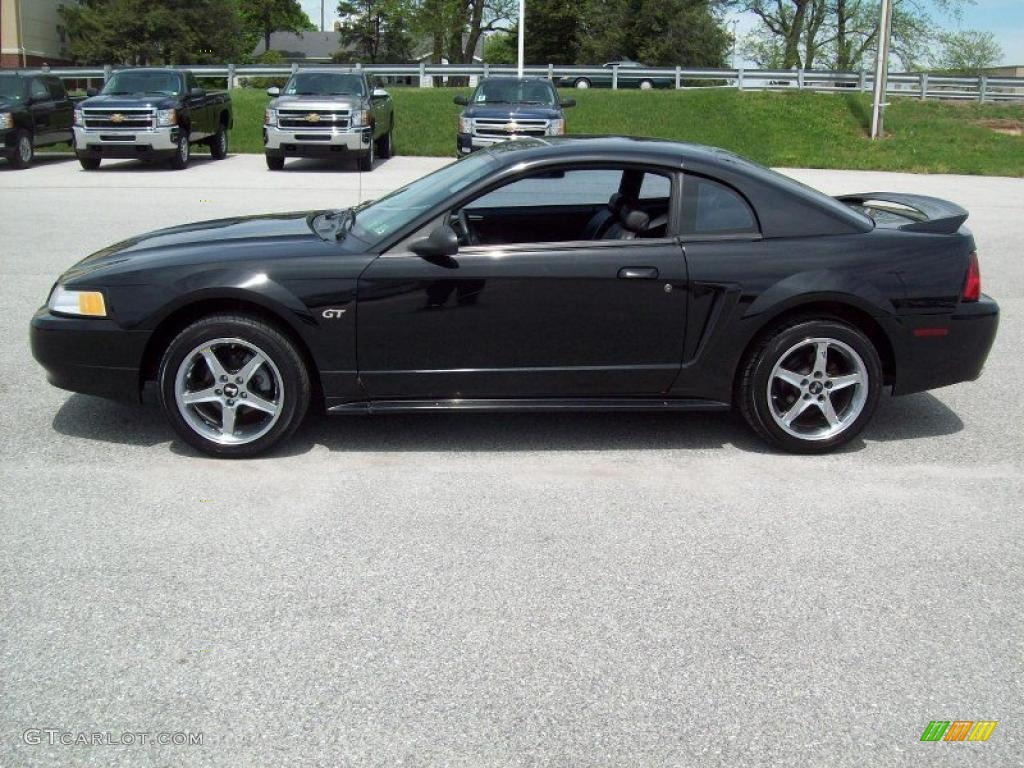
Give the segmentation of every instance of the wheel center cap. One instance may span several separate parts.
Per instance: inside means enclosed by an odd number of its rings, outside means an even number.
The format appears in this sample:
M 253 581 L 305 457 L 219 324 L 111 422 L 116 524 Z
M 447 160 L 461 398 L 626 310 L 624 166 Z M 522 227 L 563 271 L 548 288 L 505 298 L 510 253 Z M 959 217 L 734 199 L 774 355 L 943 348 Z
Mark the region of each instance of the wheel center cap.
M 237 386 L 230 383 L 225 385 L 224 389 L 224 393 L 226 397 L 232 398 L 237 396 L 239 390 Z
M 817 395 L 821 393 L 824 387 L 822 383 L 818 381 L 814 381 L 809 385 L 808 390 L 811 394 Z

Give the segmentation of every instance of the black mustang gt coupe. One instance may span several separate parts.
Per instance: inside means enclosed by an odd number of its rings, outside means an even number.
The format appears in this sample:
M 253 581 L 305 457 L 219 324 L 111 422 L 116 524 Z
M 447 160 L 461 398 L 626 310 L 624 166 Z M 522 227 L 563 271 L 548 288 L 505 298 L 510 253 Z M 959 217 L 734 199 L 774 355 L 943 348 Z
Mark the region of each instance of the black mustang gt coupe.
M 883 386 L 900 395 L 978 378 L 997 331 L 998 306 L 982 292 L 974 239 L 963 226 L 968 212 L 944 200 L 905 194 L 874 193 L 832 198 L 720 149 L 661 141 L 607 137 L 518 140 L 465 157 L 376 201 L 348 209 L 226 219 L 165 229 L 125 241 L 87 257 L 62 275 L 31 323 L 32 350 L 54 385 L 79 392 L 138 401 L 145 384 L 154 380 L 167 418 L 186 442 L 213 455 L 248 456 L 267 450 L 294 432 L 312 400 L 332 414 L 366 414 L 434 410 L 701 410 L 737 408 L 757 434 L 781 449 L 823 452 L 850 441 L 872 417 Z

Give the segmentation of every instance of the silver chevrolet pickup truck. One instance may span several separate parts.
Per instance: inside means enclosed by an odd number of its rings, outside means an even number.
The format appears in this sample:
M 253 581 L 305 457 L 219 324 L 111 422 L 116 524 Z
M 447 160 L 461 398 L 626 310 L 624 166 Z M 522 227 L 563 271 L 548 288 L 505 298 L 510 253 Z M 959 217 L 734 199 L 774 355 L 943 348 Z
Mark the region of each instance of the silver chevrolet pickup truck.
M 360 171 L 371 171 L 376 157 L 391 157 L 394 122 L 393 102 L 386 90 L 371 88 L 364 73 L 358 71 L 333 69 L 304 69 L 293 74 L 283 89 L 270 88 L 267 93 L 273 98 L 266 109 L 263 133 L 266 160 L 269 170 L 282 170 L 286 157 L 356 157 Z

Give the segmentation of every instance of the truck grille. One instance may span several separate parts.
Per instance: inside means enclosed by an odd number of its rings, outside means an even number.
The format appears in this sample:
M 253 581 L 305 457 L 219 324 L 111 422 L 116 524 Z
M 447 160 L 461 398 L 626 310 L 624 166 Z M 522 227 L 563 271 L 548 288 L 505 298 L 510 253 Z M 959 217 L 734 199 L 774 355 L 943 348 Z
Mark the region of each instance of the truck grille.
M 137 131 L 142 130 L 152 130 L 155 126 L 155 110 L 149 109 L 103 109 L 87 108 L 82 110 L 86 129 L 121 130 Z
M 475 134 L 482 137 L 495 137 L 506 138 L 519 136 L 542 137 L 546 135 L 549 120 L 543 119 L 489 119 L 477 118 L 474 122 Z
M 350 110 L 290 110 L 278 110 L 278 123 L 280 128 L 286 128 L 308 130 L 325 129 L 329 130 L 336 129 L 348 129 L 350 122 Z

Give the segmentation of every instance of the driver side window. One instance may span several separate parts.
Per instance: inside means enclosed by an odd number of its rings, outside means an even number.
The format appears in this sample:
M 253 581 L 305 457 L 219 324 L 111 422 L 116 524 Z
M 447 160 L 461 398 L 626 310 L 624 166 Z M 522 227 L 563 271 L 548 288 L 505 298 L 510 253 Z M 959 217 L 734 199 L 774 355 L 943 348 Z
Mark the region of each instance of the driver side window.
M 463 246 L 618 240 L 665 237 L 671 192 L 671 181 L 666 174 L 629 168 L 589 168 L 541 172 L 516 179 L 465 204 L 461 210 L 452 212 L 451 222 Z

